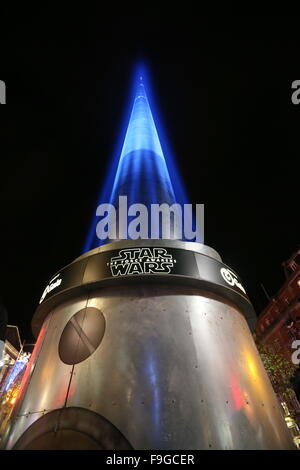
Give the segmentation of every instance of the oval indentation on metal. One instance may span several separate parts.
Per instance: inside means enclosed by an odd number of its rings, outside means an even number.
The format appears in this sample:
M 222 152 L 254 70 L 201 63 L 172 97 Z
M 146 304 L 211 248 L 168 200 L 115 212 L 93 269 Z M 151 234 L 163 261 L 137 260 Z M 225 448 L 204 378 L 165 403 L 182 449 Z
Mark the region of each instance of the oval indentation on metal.
M 82 362 L 94 353 L 94 352 L 99 346 L 103 338 L 105 330 L 105 319 L 102 313 L 99 309 L 92 307 L 88 307 L 77 312 L 69 321 L 65 327 L 60 338 L 58 350 L 60 359 L 65 363 L 69 365 L 73 365 Z

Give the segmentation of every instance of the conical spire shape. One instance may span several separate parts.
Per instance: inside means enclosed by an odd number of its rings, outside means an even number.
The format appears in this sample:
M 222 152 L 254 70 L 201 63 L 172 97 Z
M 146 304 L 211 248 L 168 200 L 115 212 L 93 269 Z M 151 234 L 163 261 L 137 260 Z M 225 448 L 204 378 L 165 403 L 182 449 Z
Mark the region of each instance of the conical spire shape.
M 128 126 L 111 195 L 110 202 L 117 205 L 119 195 L 127 195 L 129 204 L 138 203 L 142 203 L 146 205 L 150 203 L 166 203 L 171 204 L 175 202 L 175 196 L 174 191 L 163 153 L 143 82 L 142 77 L 140 77 Z
M 145 90 L 144 84 L 141 77 L 138 85 L 131 115 L 122 151 L 121 155 L 121 159 L 127 154 L 132 151 L 141 149 L 153 151 L 159 156 L 163 158 L 163 153 L 149 104 Z
M 149 215 L 148 222 L 148 236 L 141 236 L 141 238 L 151 238 L 153 233 L 150 229 L 151 205 L 155 204 L 159 205 L 164 204 L 171 206 L 176 202 L 181 204 L 186 203 L 186 196 L 174 165 L 170 162 L 172 173 L 168 169 L 159 137 L 146 92 L 143 77 L 139 76 L 137 80 L 134 100 L 114 180 L 108 193 L 100 198 L 99 204 L 111 204 L 115 210 L 108 216 L 109 222 L 112 216 L 116 218 L 116 224 L 119 224 L 119 214 L 123 213 L 119 206 L 120 196 L 127 196 L 127 208 L 135 204 L 143 204 L 147 209 Z M 97 233 L 98 216 L 105 216 L 96 212 L 96 216 L 90 229 L 85 245 L 84 252 L 103 244 L 111 242 L 114 238 L 109 237 L 102 239 Z M 153 238 L 162 238 L 166 232 L 158 221 Z M 124 236 L 124 229 L 121 236 L 117 226 L 117 238 L 130 238 L 130 234 Z M 128 213 L 127 224 L 135 217 Z M 178 201 L 176 197 L 173 184 L 176 186 L 176 193 L 179 197 Z M 174 229 L 173 224 L 171 228 L 172 234 Z M 108 181 L 112 175 L 108 175 Z

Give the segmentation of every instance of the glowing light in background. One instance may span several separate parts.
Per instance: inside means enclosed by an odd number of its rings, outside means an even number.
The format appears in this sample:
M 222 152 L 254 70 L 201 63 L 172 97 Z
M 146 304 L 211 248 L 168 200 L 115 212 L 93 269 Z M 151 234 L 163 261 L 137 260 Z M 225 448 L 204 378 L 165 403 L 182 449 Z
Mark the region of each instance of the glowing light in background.
M 11 372 L 9 376 L 6 384 L 4 388 L 4 392 L 6 393 L 10 388 L 15 381 L 16 379 L 27 364 L 29 360 L 29 356 L 25 355 L 16 361 Z
M 40 331 L 33 351 L 31 355 L 25 371 L 24 373 L 20 384 L 18 397 L 20 397 L 22 394 L 26 384 L 34 368 L 36 357 L 39 351 L 46 332 L 46 330 L 45 326 L 43 326 Z
M 135 94 L 124 140 L 117 166 L 114 158 L 108 175 L 105 187 L 102 192 L 97 205 L 109 202 L 118 208 L 118 197 L 125 194 L 128 199 L 128 205 L 139 203 L 146 205 L 149 211 L 149 205 L 153 203 L 161 204 L 166 203 L 170 205 L 176 202 L 182 205 L 189 202 L 181 181 L 174 161 L 167 146 L 163 130 L 160 125 L 158 134 L 157 127 L 158 123 L 157 112 L 154 120 L 151 108 L 155 110 L 153 98 L 150 105 L 147 92 L 151 89 L 147 72 L 144 66 L 138 66 L 134 74 Z M 85 252 L 111 240 L 103 242 L 96 237 L 96 226 L 99 218 L 95 216 L 89 231 L 84 248 Z

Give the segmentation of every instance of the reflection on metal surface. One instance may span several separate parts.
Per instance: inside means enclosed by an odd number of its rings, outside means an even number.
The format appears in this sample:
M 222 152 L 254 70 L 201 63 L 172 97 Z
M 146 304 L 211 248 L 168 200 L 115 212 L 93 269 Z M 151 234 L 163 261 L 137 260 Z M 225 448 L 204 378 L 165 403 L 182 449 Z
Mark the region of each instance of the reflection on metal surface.
M 243 403 L 243 394 L 240 385 L 239 381 L 235 374 L 231 374 L 230 379 L 230 387 L 233 400 L 235 409 L 238 410 L 242 409 Z

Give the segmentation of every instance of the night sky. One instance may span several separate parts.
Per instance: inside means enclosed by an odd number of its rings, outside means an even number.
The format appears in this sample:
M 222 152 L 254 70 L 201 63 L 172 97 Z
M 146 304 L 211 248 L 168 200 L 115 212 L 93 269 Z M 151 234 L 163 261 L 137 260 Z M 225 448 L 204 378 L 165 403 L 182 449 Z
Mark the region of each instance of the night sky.
M 32 340 L 30 322 L 42 292 L 52 274 L 81 254 L 98 196 L 119 141 L 128 104 L 133 66 L 141 59 L 149 69 L 153 90 L 171 149 L 192 203 L 205 203 L 205 243 L 218 251 L 225 262 L 239 273 L 258 314 L 265 306 L 267 301 L 259 283 L 263 283 L 270 295 L 274 295 L 285 279 L 281 265 L 299 245 L 299 160 L 300 106 L 293 105 L 291 99 L 291 83 L 300 78 L 299 52 L 300 41 L 297 37 L 297 18 L 232 18 L 230 24 L 208 17 L 173 18 L 144 15 L 138 16 L 93 16 L 92 12 L 82 20 L 72 24 L 72 30 L 64 31 L 64 23 L 53 26 L 52 34 L 45 33 L 40 18 L 48 16 L 45 12 L 32 16 L 21 29 L 21 18 L 11 23 L 9 30 L 1 39 L 0 79 L 6 81 L 8 106 L 1 106 L 0 142 L 1 170 L 0 198 L 1 210 L 0 241 L 0 291 L 8 310 L 10 324 L 18 324 L 23 339 Z

